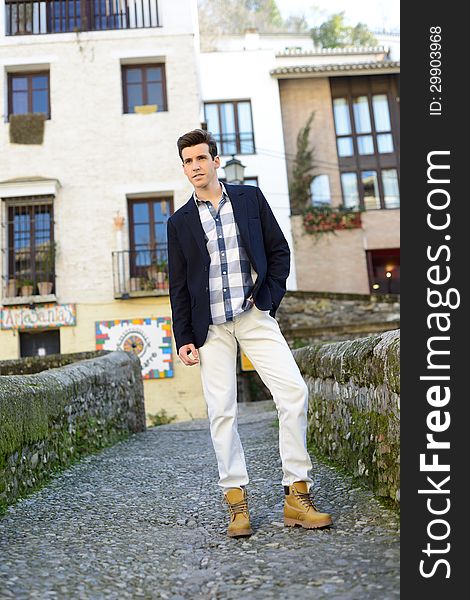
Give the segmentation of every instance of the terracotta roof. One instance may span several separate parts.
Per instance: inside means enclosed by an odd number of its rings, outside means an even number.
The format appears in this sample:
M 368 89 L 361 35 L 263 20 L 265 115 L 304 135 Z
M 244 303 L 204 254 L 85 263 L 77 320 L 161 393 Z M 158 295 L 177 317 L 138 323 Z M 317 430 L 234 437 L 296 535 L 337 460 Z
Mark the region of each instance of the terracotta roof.
M 356 71 L 389 70 L 399 71 L 400 61 L 395 61 L 385 60 L 383 61 L 377 61 L 354 63 L 341 63 L 314 65 L 306 65 L 279 67 L 270 71 L 271 76 L 294 75 L 306 75 L 318 73 L 350 73 Z
M 383 46 L 371 47 L 357 47 L 335 48 L 328 48 L 304 50 L 292 48 L 289 48 L 276 54 L 277 57 L 302 56 L 317 56 L 340 55 L 369 54 L 377 54 L 386 53 L 388 49 Z

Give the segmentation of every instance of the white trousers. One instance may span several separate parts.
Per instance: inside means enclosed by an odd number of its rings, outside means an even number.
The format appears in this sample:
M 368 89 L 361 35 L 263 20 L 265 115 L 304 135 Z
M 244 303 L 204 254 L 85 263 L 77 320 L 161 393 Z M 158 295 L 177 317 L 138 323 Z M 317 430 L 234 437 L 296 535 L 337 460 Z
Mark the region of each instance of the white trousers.
M 254 305 L 251 309 L 235 317 L 233 321 L 218 325 L 210 325 L 207 340 L 199 349 L 200 369 L 203 389 L 208 409 L 211 436 L 218 464 L 219 485 L 225 492 L 226 488 L 245 486 L 249 481 L 243 449 L 237 429 L 237 385 L 236 376 L 237 342 L 250 360 L 273 397 L 279 415 L 279 447 L 283 473 L 282 485 L 290 485 L 296 481 L 306 481 L 309 489 L 312 483 L 309 473 L 313 467 L 306 446 L 308 390 L 290 349 L 275 319 L 269 315 L 269 311 L 262 311 Z

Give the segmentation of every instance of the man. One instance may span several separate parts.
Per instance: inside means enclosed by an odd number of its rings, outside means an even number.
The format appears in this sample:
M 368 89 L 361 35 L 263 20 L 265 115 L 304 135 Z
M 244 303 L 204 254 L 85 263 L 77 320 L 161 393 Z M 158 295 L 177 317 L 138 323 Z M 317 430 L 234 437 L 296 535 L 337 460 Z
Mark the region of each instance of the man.
M 219 470 L 219 486 L 223 489 L 231 518 L 227 534 L 233 537 L 251 535 L 246 486 L 249 480 L 243 450 L 237 429 L 236 369 L 237 342 L 253 364 L 274 397 L 279 416 L 279 439 L 285 496 L 284 521 L 286 526 L 300 525 L 308 529 L 332 525 L 331 516 L 316 510 L 309 492 L 313 480 L 308 476 L 312 466 L 306 447 L 308 390 L 274 316 L 286 290 L 285 284 L 290 268 L 290 251 L 283 234 L 267 202 L 258 187 L 222 184 L 218 181 L 217 170 L 220 165 L 216 142 L 209 132 L 197 129 L 179 137 L 177 144 L 184 172 L 194 188 L 194 193 L 186 204 L 172 215 L 168 221 L 169 278 L 174 334 L 179 357 L 186 366 L 199 365 L 210 424 L 210 430 Z

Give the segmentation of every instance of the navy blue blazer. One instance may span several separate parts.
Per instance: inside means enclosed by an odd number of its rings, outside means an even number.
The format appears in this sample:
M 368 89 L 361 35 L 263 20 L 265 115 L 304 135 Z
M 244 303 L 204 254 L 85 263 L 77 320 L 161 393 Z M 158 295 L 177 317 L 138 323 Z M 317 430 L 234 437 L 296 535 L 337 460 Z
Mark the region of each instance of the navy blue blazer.
M 167 221 L 169 283 L 173 328 L 177 350 L 186 344 L 193 343 L 197 349 L 202 346 L 207 338 L 208 328 L 211 321 L 209 295 L 209 272 L 210 258 L 207 250 L 204 231 L 201 224 L 196 204 L 192 196 L 188 202 L 171 216 Z M 273 318 L 286 290 L 286 282 L 290 269 L 290 252 L 288 244 L 280 228 L 267 201 L 257 186 L 224 184 L 233 207 L 234 214 L 246 252 L 258 276 L 252 294 L 257 307 L 262 310 L 269 310 Z

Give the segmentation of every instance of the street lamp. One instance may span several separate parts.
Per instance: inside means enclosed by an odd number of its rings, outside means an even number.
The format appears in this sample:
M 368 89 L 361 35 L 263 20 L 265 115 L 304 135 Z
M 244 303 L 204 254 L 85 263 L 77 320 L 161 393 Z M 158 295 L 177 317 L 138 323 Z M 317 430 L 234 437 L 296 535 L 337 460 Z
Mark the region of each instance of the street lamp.
M 227 162 L 223 168 L 225 172 L 226 180 L 229 183 L 239 184 L 243 183 L 244 179 L 244 171 L 246 166 L 242 164 L 239 160 L 235 158 L 235 155 L 232 155 L 232 158 Z

